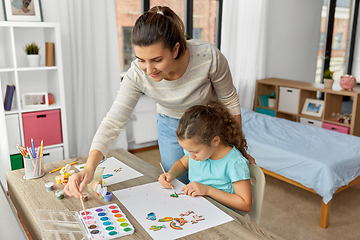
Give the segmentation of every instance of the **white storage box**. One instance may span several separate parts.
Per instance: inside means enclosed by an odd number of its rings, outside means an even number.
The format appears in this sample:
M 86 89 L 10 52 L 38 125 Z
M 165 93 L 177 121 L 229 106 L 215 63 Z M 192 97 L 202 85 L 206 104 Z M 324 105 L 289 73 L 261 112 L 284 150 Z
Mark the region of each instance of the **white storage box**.
M 16 150 L 16 145 L 19 144 L 21 145 L 21 141 L 20 126 L 19 121 L 18 114 L 13 114 L 9 115 L 5 115 L 8 138 L 9 150 L 11 155 L 13 154 L 17 154 L 19 153 L 17 149 Z
M 300 90 L 299 89 L 283 87 L 280 87 L 279 96 L 279 103 L 278 110 L 280 111 L 297 114 L 298 113 L 299 97 Z
M 316 127 L 322 128 L 322 122 L 320 121 L 310 119 L 302 117 L 300 117 L 300 123 L 313 126 Z
M 43 156 L 46 156 L 44 164 L 64 160 L 63 147 L 57 147 L 53 148 L 43 149 Z

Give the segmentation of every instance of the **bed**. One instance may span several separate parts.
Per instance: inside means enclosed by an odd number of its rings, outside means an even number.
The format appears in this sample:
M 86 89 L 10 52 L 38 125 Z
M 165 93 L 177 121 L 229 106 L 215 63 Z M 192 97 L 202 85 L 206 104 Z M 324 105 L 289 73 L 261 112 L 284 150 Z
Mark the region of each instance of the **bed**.
M 324 228 L 328 227 L 331 200 L 335 194 L 359 182 L 360 182 L 360 138 L 355 136 L 340 133 L 299 123 L 254 112 L 246 109 L 242 109 L 242 116 L 243 130 L 249 146 L 249 153 L 256 159 L 256 163 L 263 169 L 264 173 L 302 188 L 320 195 L 323 198 L 320 219 L 320 227 Z

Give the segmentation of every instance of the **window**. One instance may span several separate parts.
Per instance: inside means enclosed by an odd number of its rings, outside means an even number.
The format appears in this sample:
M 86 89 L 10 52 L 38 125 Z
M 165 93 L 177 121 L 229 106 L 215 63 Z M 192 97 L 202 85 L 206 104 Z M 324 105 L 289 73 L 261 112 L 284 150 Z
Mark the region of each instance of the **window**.
M 136 58 L 132 43 L 132 35 L 131 37 L 133 27 L 124 27 L 122 31 L 123 33 L 123 50 L 122 48 L 123 54 L 123 63 L 124 69 L 129 69 L 131 65 L 131 62 L 136 59 Z
M 187 34 L 190 38 L 201 39 L 212 43 L 219 48 L 220 44 L 220 34 L 217 26 L 220 26 L 221 14 L 222 0 L 140 0 L 135 0 L 131 1 L 125 0 L 115 0 L 115 6 L 118 36 L 119 52 L 121 69 L 123 72 L 127 71 L 135 57 L 131 39 L 132 28 L 139 16 L 152 7 L 157 5 L 164 6 L 168 6 L 179 15 L 184 22 Z
M 201 39 L 216 45 L 216 26 L 217 0 L 195 0 L 193 6 L 193 39 Z M 201 36 L 195 36 L 195 34 L 199 35 Z
M 131 61 L 135 58 L 132 56 L 133 52 L 131 40 L 131 34 L 132 28 L 135 23 L 137 19 L 142 13 L 142 4 L 141 0 L 136 0 L 131 1 L 125 0 L 114 0 L 115 2 L 116 19 L 117 23 L 118 41 L 119 47 L 120 67 L 122 71 L 126 71 L 130 67 Z
M 193 31 L 193 39 L 202 39 L 202 29 L 198 28 L 194 28 Z
M 316 82 L 322 82 L 322 74 L 325 69 L 329 69 L 334 72 L 333 77 L 335 81 L 340 81 L 340 77 L 346 74 L 351 74 L 352 56 L 354 48 L 351 41 L 355 41 L 355 35 L 352 27 L 354 22 L 357 21 L 357 12 L 353 8 L 360 1 L 356 0 L 323 0 L 321 27 L 320 31 L 321 33 L 319 48 L 315 83 Z
M 332 44 L 334 44 L 333 49 L 341 49 L 342 45 L 342 40 L 341 42 L 342 38 L 342 33 L 335 33 L 334 39 L 334 43 Z

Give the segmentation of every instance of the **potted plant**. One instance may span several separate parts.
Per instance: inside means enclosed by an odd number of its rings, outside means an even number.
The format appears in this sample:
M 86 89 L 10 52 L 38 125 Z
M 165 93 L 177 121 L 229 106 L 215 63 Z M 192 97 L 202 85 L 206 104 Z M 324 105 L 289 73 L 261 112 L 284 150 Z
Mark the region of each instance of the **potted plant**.
M 334 84 L 333 73 L 335 72 L 328 70 L 330 69 L 326 69 L 323 74 L 324 86 L 326 88 L 332 88 L 333 82 Z
M 39 67 L 40 65 L 40 60 L 39 49 L 40 49 L 36 43 L 32 42 L 31 44 L 26 44 L 24 48 L 24 50 L 27 55 L 27 56 L 29 67 Z
M 276 95 L 273 91 L 268 97 L 268 107 L 273 108 L 275 108 L 276 100 Z

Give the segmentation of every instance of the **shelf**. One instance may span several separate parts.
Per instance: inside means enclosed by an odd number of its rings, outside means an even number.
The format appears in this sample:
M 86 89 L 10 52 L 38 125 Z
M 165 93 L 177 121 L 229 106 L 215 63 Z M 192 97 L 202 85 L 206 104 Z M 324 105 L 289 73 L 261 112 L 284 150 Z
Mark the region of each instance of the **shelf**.
M 322 118 L 317 117 L 304 114 L 299 114 L 299 118 L 300 117 L 306 118 L 319 121 L 322 121 Z
M 6 27 L 23 28 L 33 27 L 42 28 L 54 28 L 60 25 L 56 22 L 18 22 L 4 21 L 0 21 L 0 27 Z
M 337 121 L 337 117 L 332 117 L 334 118 L 324 119 L 324 122 L 335 124 L 341 126 L 350 127 L 350 124 L 340 123 L 342 122 Z
M 270 110 L 274 110 L 274 111 L 277 109 L 269 107 L 261 106 L 257 105 L 259 106 L 256 107 Z
M 42 66 L 38 67 L 20 67 L 16 69 L 19 71 L 40 71 L 47 70 L 45 71 L 50 70 L 56 70 L 59 68 L 56 66 L 50 66 L 52 67 L 45 66 Z
M 0 72 L 12 72 L 16 69 L 13 68 L 0 68 Z
M 9 111 L 3 111 L 5 112 L 5 116 L 6 115 L 18 114 L 19 112 L 19 110 L 15 109 L 13 109 Z
M 55 103 L 47 107 L 36 107 L 38 106 L 30 107 L 23 107 L 21 112 L 24 113 L 30 112 L 43 111 L 53 110 L 57 109 L 61 109 L 61 106 L 57 105 Z
M 332 124 L 340 128 L 334 131 L 345 133 L 341 129 L 347 128 L 350 135 L 360 136 L 360 124 L 357 122 L 360 117 L 360 111 L 358 107 L 360 104 L 360 86 L 356 86 L 352 91 L 341 90 L 337 85 L 332 88 L 324 88 L 324 84 L 304 82 L 292 80 L 273 78 L 268 78 L 266 79 L 261 79 L 256 81 L 256 86 L 254 104 L 254 111 L 257 111 L 257 108 L 272 110 L 276 117 L 282 118 L 298 122 L 303 119 L 310 119 L 310 121 L 317 121 L 318 124 L 324 128 L 324 123 Z M 324 97 L 323 102 L 324 106 L 324 110 L 321 117 L 317 117 L 304 114 L 300 114 L 307 98 L 316 99 L 322 94 Z M 275 91 L 277 95 L 278 101 L 276 107 L 271 109 L 267 107 L 259 106 L 259 95 L 267 94 L 271 91 Z M 333 117 L 334 113 L 339 114 L 347 113 L 352 115 L 351 124 L 339 123 L 337 117 Z M 299 94 L 288 94 L 283 90 L 284 88 L 301 90 Z M 292 106 L 287 108 L 282 107 L 279 111 L 280 102 L 286 105 L 291 102 L 296 103 Z M 344 96 L 349 96 L 351 101 L 344 101 Z M 293 112 L 287 112 L 293 110 Z
M 60 119 L 56 126 L 60 126 L 62 139 L 62 143 L 43 147 L 46 149 L 61 147 L 65 159 L 69 158 L 69 151 L 64 86 L 62 59 L 61 36 L 59 23 L 39 22 L 22 22 L 0 21 L 0 68 L 1 88 L 0 97 L 6 94 L 6 85 L 15 85 L 15 93 L 13 99 L 11 111 L 5 111 L 4 115 L 9 119 L 16 116 L 18 120 L 18 125 L 19 134 L 21 139 L 19 144 L 25 145 L 25 133 L 30 129 L 41 130 L 43 126 L 35 126 L 38 128 L 28 127 L 24 128 L 24 121 L 30 113 L 54 110 L 59 110 L 59 115 Z M 23 94 L 31 93 L 49 93 L 53 94 L 55 103 L 47 106 L 45 105 L 27 106 L 23 106 Z M 40 67 L 28 67 L 27 57 L 24 51 L 24 46 L 34 41 L 40 48 Z M 46 46 L 46 42 L 50 42 L 54 43 L 54 58 L 55 66 L 45 66 Z M 44 132 L 41 137 L 51 136 L 51 134 Z M 8 133 L 10 137 L 14 132 L 12 128 Z M 1 147 L 10 147 L 7 145 L 0 143 Z
M 279 114 L 280 113 L 284 114 L 297 116 L 298 114 L 284 111 L 278 110 L 276 110 Z M 276 109 L 272 109 L 274 110 Z

